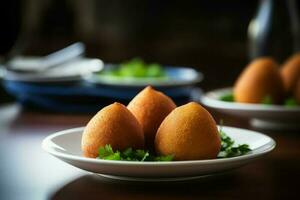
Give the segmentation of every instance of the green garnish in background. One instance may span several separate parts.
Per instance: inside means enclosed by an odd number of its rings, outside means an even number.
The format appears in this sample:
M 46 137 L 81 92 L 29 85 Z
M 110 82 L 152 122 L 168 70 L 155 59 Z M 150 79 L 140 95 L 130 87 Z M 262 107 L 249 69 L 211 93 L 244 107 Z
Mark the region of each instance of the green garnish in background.
M 267 105 L 272 105 L 273 103 L 272 97 L 268 95 L 266 96 L 262 99 L 261 103 Z
M 284 106 L 289 107 L 293 107 L 298 106 L 298 104 L 295 98 L 289 97 L 291 98 L 287 98 L 284 102 Z
M 122 63 L 115 69 L 108 70 L 104 70 L 104 71 L 99 73 L 99 75 L 111 77 L 124 78 L 129 78 L 127 77 L 134 78 L 164 78 L 166 77 L 166 73 L 163 67 L 160 65 L 156 63 L 152 63 L 148 64 L 143 61 L 143 60 L 139 58 L 135 58 L 123 63 Z
M 283 103 L 283 106 L 288 107 L 294 107 L 299 106 L 299 105 L 295 98 L 291 97 L 287 98 L 286 98 Z M 219 97 L 219 100 L 227 102 L 235 102 L 233 93 L 228 93 L 226 94 L 225 94 Z M 262 99 L 261 104 L 268 105 L 274 105 L 274 103 L 271 97 L 271 96 L 268 95 L 266 96 Z
M 220 97 L 220 100 L 223 101 L 230 102 L 234 102 L 235 100 L 234 99 L 234 95 L 231 93 L 227 93 L 229 94 L 225 94 Z

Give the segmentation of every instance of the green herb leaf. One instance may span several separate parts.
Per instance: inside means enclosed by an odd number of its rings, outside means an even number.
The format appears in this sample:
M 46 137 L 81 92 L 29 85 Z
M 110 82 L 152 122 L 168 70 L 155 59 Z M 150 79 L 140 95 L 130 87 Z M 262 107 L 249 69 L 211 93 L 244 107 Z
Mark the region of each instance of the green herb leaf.
M 105 145 L 104 147 L 100 147 L 98 151 L 99 155 L 98 154 L 98 158 L 109 160 L 121 160 L 120 152 L 118 151 L 114 152 L 111 146 L 112 145 Z
M 155 63 L 150 64 L 146 64 L 142 59 L 138 58 L 134 58 L 126 62 L 120 64 L 117 68 L 108 70 L 105 70 L 99 73 L 99 76 L 113 77 L 116 78 L 133 78 L 138 77 L 136 78 L 145 77 L 164 78 L 166 77 L 166 73 L 164 68 L 160 65 Z
M 120 152 L 118 151 L 113 154 L 107 156 L 103 159 L 110 160 L 121 160 Z
M 273 104 L 273 101 L 271 96 L 268 95 L 264 97 L 261 102 L 262 104 L 269 105 Z
M 172 161 L 174 157 L 173 155 L 169 155 L 165 156 L 158 156 L 154 157 L 154 160 L 157 161 Z
M 132 148 L 127 148 L 126 150 L 122 152 L 122 156 L 125 157 L 131 157 L 133 155 L 133 151 Z
M 165 72 L 159 64 L 150 64 L 147 69 L 147 77 L 161 77 L 165 76 Z
M 288 98 L 284 101 L 284 106 L 289 107 L 293 107 L 298 106 L 298 103 L 296 99 L 292 97 Z
M 104 157 L 114 154 L 114 153 L 111 146 L 109 145 L 105 145 L 105 147 L 100 147 L 99 150 L 99 155 L 100 157 Z
M 219 132 L 221 139 L 221 149 L 218 155 L 218 158 L 225 158 L 239 156 L 247 154 L 251 150 L 247 144 L 242 144 L 237 146 L 233 146 L 235 145 L 235 142 L 228 136 L 226 134 L 222 129 L 222 125 L 219 131 Z
M 141 160 L 139 161 L 145 161 L 148 156 L 149 156 L 149 152 L 145 152 L 145 153 Z
M 229 94 L 222 95 L 219 99 L 222 101 L 230 102 L 234 102 L 235 100 L 234 101 L 234 97 L 233 93 L 227 93 Z
M 135 150 L 131 149 L 133 148 L 128 148 L 122 152 L 118 151 L 113 151 L 112 147 L 108 144 L 109 145 L 105 145 L 105 147 L 101 147 L 99 148 L 99 152 L 98 159 L 113 160 L 117 160 L 136 161 L 142 161 L 140 162 L 147 161 L 169 161 L 173 160 L 173 155 L 161 156 L 149 155 L 151 154 L 147 151 L 139 149 Z

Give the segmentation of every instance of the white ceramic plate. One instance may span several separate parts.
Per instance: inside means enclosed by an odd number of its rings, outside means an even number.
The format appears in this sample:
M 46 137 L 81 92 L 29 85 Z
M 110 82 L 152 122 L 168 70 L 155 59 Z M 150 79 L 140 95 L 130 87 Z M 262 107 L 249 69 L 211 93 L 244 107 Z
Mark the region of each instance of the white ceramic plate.
M 191 68 L 183 67 L 165 67 L 167 78 L 144 78 L 146 77 L 139 78 L 122 78 L 99 75 L 96 73 L 89 74 L 83 77 L 88 83 L 96 84 L 113 86 L 122 87 L 145 87 L 151 85 L 157 87 L 172 87 L 192 85 L 202 81 L 203 77 L 202 73 L 199 72 Z
M 17 72 L 9 70 L 3 70 L 3 79 L 11 81 L 19 81 L 33 83 L 44 83 L 51 82 L 49 83 L 58 82 L 66 82 L 82 80 L 82 76 L 92 73 L 93 71 L 97 71 L 102 70 L 104 65 L 102 61 L 98 59 L 84 58 L 78 58 L 62 64 L 53 68 L 37 73 L 31 73 Z M 10 65 L 15 66 L 14 70 L 15 69 L 24 69 L 29 68 L 29 70 L 31 66 L 37 66 L 41 59 L 40 57 L 17 57 L 10 62 Z
M 252 123 L 255 127 L 273 129 L 296 129 L 300 128 L 300 106 L 294 107 L 289 107 L 278 105 L 249 104 L 245 103 L 227 102 L 220 100 L 220 97 L 224 95 L 232 92 L 232 88 L 222 88 L 224 89 L 219 89 L 211 91 L 207 93 L 201 97 L 201 103 L 206 106 L 217 110 L 221 112 L 241 117 L 250 118 Z
M 245 155 L 237 157 L 220 159 L 182 161 L 160 162 L 147 162 L 113 161 L 88 158 L 82 156 L 81 145 L 81 140 L 82 134 L 84 127 L 57 132 L 44 139 L 42 146 L 44 150 L 61 160 L 81 169 L 98 174 L 103 174 L 107 177 L 129 180 L 171 180 L 190 179 L 194 177 L 205 176 L 223 172 L 232 169 L 239 167 L 256 159 L 271 151 L 275 146 L 275 141 L 271 138 L 263 134 L 253 131 L 229 127 L 223 127 L 224 132 L 225 132 L 236 141 L 236 144 L 248 143 L 252 151 Z

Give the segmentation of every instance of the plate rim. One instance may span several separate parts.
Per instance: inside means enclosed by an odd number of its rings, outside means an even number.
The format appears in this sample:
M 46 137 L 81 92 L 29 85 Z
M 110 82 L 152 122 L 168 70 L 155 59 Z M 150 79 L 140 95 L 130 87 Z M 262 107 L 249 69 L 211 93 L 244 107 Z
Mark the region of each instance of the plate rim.
M 80 127 L 68 129 L 56 132 L 46 137 L 42 142 L 42 147 L 45 151 L 54 156 L 65 159 L 96 164 L 103 164 L 119 166 L 121 165 L 128 166 L 161 166 L 184 165 L 192 165 L 199 164 L 206 165 L 222 163 L 227 162 L 234 162 L 244 160 L 252 159 L 263 155 L 272 151 L 276 147 L 276 143 L 274 139 L 269 136 L 259 132 L 251 130 L 233 127 L 227 126 L 221 126 L 226 129 L 232 129 L 252 132 L 263 136 L 268 138 L 270 141 L 257 149 L 263 148 L 263 150 L 257 152 L 256 149 L 252 151 L 252 153 L 240 156 L 228 158 L 209 159 L 201 160 L 174 161 L 166 161 L 162 162 L 152 161 L 143 162 L 125 161 L 115 161 L 100 159 L 90 158 L 82 157 L 84 156 L 71 155 L 55 151 L 49 145 L 52 139 L 61 135 L 68 134 L 72 132 L 79 131 L 83 131 L 85 127 Z

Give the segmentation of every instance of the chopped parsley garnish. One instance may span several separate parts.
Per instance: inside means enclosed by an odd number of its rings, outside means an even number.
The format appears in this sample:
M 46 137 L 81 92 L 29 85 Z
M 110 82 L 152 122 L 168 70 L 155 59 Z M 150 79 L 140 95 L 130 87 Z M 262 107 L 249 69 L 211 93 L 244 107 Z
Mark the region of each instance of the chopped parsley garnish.
M 99 152 L 98 159 L 112 160 L 133 161 L 172 161 L 174 157 L 173 155 L 161 156 L 157 156 L 152 154 L 151 155 L 149 151 L 139 149 L 135 150 L 131 148 L 127 148 L 126 150 L 122 151 L 114 151 L 111 146 L 111 145 L 108 144 L 103 147 L 100 147 L 98 151 Z M 247 154 L 251 150 L 247 144 L 243 144 L 235 145 L 235 141 L 230 138 L 222 129 L 223 123 L 222 119 L 220 122 L 220 127 L 219 132 L 221 139 L 221 149 L 217 157 L 218 158 L 226 158 L 239 156 Z
M 218 155 L 218 158 L 226 158 L 239 156 L 247 154 L 251 150 L 247 144 L 240 144 L 236 146 L 235 143 L 230 137 L 226 135 L 226 133 L 222 131 L 222 129 L 221 127 L 219 131 L 221 138 L 221 149 Z
M 173 155 L 161 156 L 157 156 L 149 153 L 149 151 L 139 149 L 135 150 L 131 148 L 127 148 L 126 150 L 122 151 L 114 151 L 111 146 L 112 145 L 105 145 L 105 147 L 100 147 L 99 149 L 99 153 L 98 158 L 101 159 L 110 160 L 133 161 L 141 161 L 139 162 L 148 161 L 172 161 L 174 157 Z M 234 141 L 221 130 L 219 131 L 221 138 L 221 149 L 219 153 L 217 158 L 226 158 L 239 156 L 247 154 L 251 150 L 247 144 L 241 144 L 236 146 Z
M 105 147 L 100 147 L 99 149 L 99 153 L 98 157 L 99 159 L 112 160 L 132 161 L 171 161 L 173 160 L 173 156 L 172 155 L 162 156 L 156 156 L 149 153 L 149 151 L 139 149 L 135 150 L 131 148 L 127 148 L 127 149 L 121 152 L 117 150 L 118 151 L 114 151 L 111 146 L 111 145 L 107 144 L 109 145 L 105 145 Z

